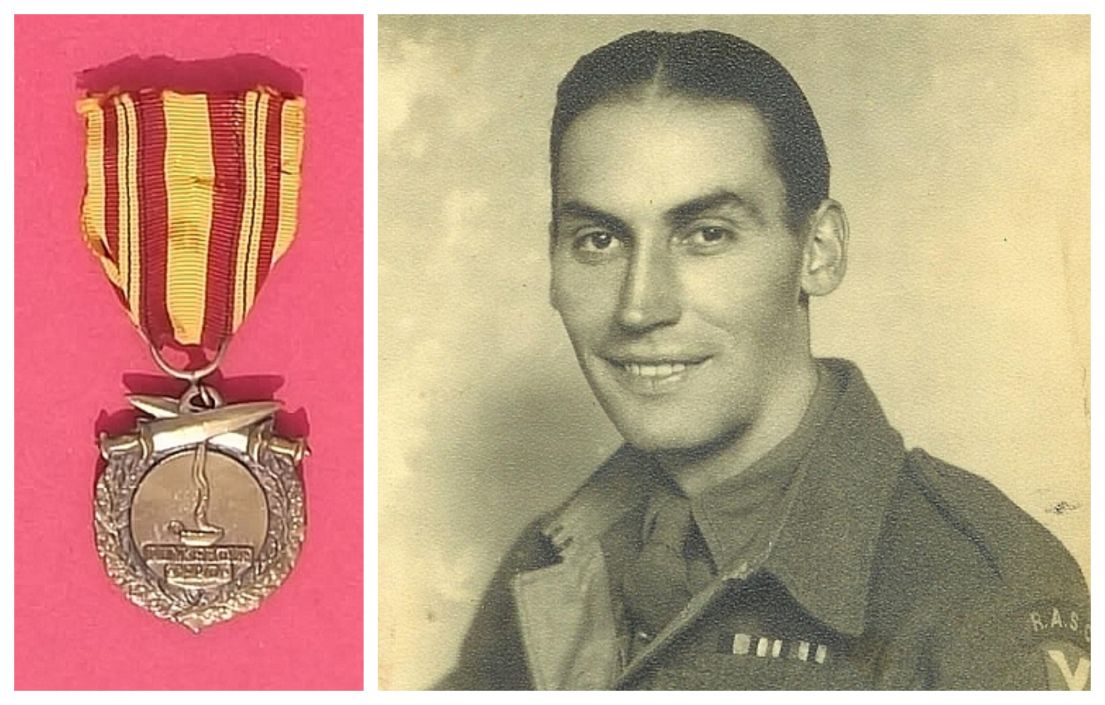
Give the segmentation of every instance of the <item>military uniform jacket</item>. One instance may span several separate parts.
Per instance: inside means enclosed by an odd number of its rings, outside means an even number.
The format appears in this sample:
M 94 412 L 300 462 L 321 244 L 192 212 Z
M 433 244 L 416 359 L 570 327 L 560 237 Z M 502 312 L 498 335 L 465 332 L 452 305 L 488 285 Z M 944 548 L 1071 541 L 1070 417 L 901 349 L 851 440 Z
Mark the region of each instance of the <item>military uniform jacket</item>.
M 627 445 L 615 453 L 562 508 L 528 528 L 503 561 L 480 605 L 454 671 L 437 686 L 446 689 L 1080 689 L 1089 688 L 1090 616 L 1086 584 L 1077 565 L 1057 539 L 987 482 L 916 449 L 907 451 L 856 367 L 844 361 L 825 360 L 844 385 L 832 414 L 801 462 L 783 500 L 783 516 L 760 554 L 743 557 L 722 568 L 709 586 L 697 594 L 665 629 L 644 643 L 627 628 L 624 610 L 610 581 L 600 539 L 617 520 L 643 502 L 642 469 L 652 461 Z

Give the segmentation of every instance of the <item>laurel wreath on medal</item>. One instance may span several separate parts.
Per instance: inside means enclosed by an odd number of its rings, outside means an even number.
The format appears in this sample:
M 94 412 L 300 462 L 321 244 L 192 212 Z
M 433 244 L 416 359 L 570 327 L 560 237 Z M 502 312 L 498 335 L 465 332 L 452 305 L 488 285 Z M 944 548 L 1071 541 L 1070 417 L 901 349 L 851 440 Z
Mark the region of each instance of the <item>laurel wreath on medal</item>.
M 268 507 L 268 531 L 257 558 L 227 585 L 217 590 L 188 589 L 171 586 L 148 569 L 135 549 L 130 529 L 130 510 L 135 491 L 142 478 L 161 458 L 155 457 L 142 461 L 140 450 L 112 455 L 96 484 L 94 521 L 96 546 L 108 574 L 122 589 L 128 599 L 159 617 L 184 626 L 197 633 L 204 628 L 257 608 L 264 599 L 281 585 L 294 565 L 304 538 L 305 520 L 303 486 L 292 460 L 264 450 L 256 461 L 248 455 L 224 450 L 248 469 L 264 490 Z

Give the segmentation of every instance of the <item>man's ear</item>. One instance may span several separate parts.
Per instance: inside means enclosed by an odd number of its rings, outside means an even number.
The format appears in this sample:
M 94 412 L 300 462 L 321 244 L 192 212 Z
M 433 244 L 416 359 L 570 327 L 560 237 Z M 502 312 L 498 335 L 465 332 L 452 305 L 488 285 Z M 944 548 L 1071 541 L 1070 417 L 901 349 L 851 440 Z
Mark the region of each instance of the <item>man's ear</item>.
M 849 230 L 847 220 L 842 206 L 834 200 L 825 199 L 808 221 L 809 225 L 803 257 L 803 263 L 801 275 L 801 289 L 807 296 L 824 296 L 835 290 L 841 283 L 846 271 Z

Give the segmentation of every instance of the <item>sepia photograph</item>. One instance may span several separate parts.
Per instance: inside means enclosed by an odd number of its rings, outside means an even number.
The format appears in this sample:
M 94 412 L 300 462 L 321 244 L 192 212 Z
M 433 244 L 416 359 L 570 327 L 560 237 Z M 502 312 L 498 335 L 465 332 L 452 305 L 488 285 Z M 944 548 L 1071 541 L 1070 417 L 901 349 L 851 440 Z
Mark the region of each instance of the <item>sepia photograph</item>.
M 378 18 L 379 273 L 379 688 L 391 690 L 1084 690 L 1090 687 L 1090 21 L 1088 16 L 383 15 Z

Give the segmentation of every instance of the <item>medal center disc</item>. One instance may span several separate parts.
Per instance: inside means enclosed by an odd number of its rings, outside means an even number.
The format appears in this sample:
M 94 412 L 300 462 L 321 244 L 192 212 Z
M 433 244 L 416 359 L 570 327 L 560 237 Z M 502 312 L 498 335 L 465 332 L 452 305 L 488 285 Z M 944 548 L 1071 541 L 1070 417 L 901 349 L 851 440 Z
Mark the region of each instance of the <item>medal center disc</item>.
M 171 455 L 156 463 L 141 480 L 135 492 L 131 508 L 131 531 L 133 540 L 144 563 L 151 572 L 171 585 L 188 589 L 215 589 L 230 582 L 253 562 L 263 545 L 268 529 L 268 509 L 263 490 L 254 477 L 242 463 L 214 449 L 202 446 Z

